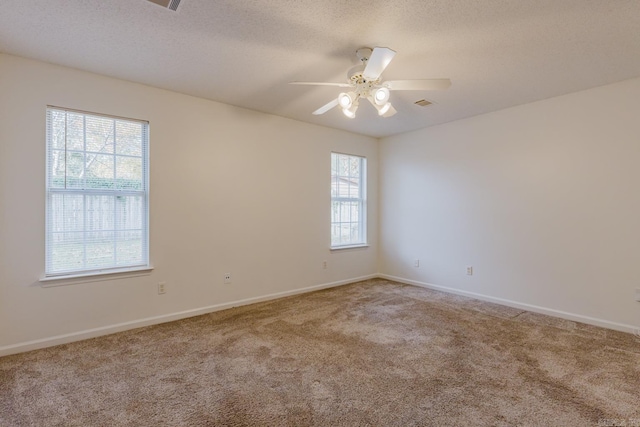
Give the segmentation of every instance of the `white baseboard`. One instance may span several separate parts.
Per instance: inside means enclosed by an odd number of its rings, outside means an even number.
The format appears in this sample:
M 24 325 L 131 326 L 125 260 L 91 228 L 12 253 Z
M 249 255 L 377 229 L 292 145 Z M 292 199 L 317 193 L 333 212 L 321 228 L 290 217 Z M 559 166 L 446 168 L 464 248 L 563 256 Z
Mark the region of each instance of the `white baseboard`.
M 631 325 L 623 324 L 587 316 L 562 311 L 544 307 L 528 304 L 491 296 L 428 283 L 399 277 L 385 274 L 378 274 L 379 278 L 390 280 L 402 283 L 445 292 L 464 296 L 507 306 L 528 311 L 547 315 L 555 317 L 610 329 L 634 334 L 640 327 Z
M 357 282 L 379 277 L 376 273 L 364 276 L 317 285 L 250 298 L 178 312 L 135 320 L 61 335 L 0 347 L 0 357 L 68 343 L 92 338 L 133 329 L 182 319 L 227 309 L 276 299 Z

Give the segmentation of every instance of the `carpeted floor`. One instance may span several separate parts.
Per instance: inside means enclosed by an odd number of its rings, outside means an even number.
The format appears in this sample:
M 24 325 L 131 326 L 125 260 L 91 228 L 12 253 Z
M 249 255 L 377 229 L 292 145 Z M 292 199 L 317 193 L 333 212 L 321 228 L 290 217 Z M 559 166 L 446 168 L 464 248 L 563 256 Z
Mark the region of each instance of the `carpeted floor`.
M 374 280 L 235 309 L 0 359 L 0 426 L 243 426 L 248 425 L 305 426 L 575 426 L 640 425 L 640 340 L 630 335 L 447 294 L 381 280 Z

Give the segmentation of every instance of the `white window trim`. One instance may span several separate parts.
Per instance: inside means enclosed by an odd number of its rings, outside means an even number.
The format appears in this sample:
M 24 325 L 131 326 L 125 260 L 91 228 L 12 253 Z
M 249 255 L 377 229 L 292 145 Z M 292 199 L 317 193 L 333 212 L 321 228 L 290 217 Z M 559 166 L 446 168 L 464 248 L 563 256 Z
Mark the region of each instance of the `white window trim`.
M 336 246 L 330 247 L 330 251 L 337 251 L 355 249 L 367 248 L 370 246 L 367 242 L 362 244 L 352 245 Z
M 128 277 L 132 277 L 150 274 L 154 267 L 150 264 L 149 229 L 149 220 L 150 202 L 149 197 L 150 165 L 149 122 L 145 120 L 61 107 L 48 104 L 46 108 L 48 118 L 49 110 L 59 110 L 74 113 L 92 115 L 129 121 L 134 121 L 146 124 L 147 141 L 143 148 L 143 161 L 146 165 L 144 177 L 144 201 L 146 205 L 143 228 L 145 232 L 146 264 L 90 270 L 81 270 L 69 272 L 44 274 L 39 279 L 43 287 L 68 285 Z M 47 128 L 46 149 L 46 170 L 45 189 L 46 199 L 45 206 L 46 210 L 45 217 L 45 251 L 50 251 L 49 240 L 49 198 L 51 193 L 49 186 L 49 169 L 50 149 L 48 137 L 49 130 Z M 81 192 L 84 190 L 66 189 L 55 189 L 56 192 Z M 92 191 L 98 195 L 100 190 Z M 126 190 L 119 193 L 127 193 Z M 50 255 L 45 253 L 46 258 Z
M 75 274 L 51 276 L 44 276 L 39 279 L 41 286 L 46 287 L 63 286 L 67 285 L 80 284 L 101 281 L 135 277 L 148 275 L 153 271 L 154 267 L 150 265 L 146 266 L 127 268 L 111 269 L 107 270 L 95 271 L 79 274 Z
M 367 220 L 368 216 L 367 183 L 368 176 L 367 171 L 367 158 L 362 155 L 332 151 L 331 154 L 342 155 L 360 158 L 360 196 L 357 200 L 362 202 L 359 222 L 362 226 L 360 231 L 363 238 L 361 243 L 350 243 L 339 245 L 332 245 L 330 235 L 330 251 L 336 251 L 369 247 L 368 238 L 368 232 Z M 353 201 L 353 198 L 335 197 L 330 196 L 331 204 L 335 201 Z M 333 221 L 329 223 L 333 226 Z

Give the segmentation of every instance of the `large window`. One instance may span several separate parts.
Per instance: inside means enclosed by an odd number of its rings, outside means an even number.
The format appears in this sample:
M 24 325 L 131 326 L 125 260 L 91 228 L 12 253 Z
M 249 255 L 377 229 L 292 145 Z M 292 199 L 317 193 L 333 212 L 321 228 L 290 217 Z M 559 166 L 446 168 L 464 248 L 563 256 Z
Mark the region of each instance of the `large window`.
M 331 153 L 331 247 L 336 248 L 352 246 L 361 246 L 366 244 L 366 159 L 362 157 L 336 153 Z
M 114 271 L 148 266 L 148 122 L 100 115 L 52 107 L 48 107 L 46 122 L 47 165 L 46 224 L 46 276 L 59 276 Z

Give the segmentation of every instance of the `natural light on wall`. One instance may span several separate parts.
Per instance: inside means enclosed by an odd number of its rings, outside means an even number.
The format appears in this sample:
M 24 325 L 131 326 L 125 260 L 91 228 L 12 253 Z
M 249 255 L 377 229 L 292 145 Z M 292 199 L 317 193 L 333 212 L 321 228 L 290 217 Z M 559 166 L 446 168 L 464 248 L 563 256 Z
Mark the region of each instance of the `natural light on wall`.
M 47 153 L 46 276 L 69 275 L 148 266 L 148 123 L 146 122 L 49 107 L 47 111 Z
M 335 248 L 367 245 L 366 244 L 366 158 L 357 156 L 335 153 L 331 153 L 331 247 Z

